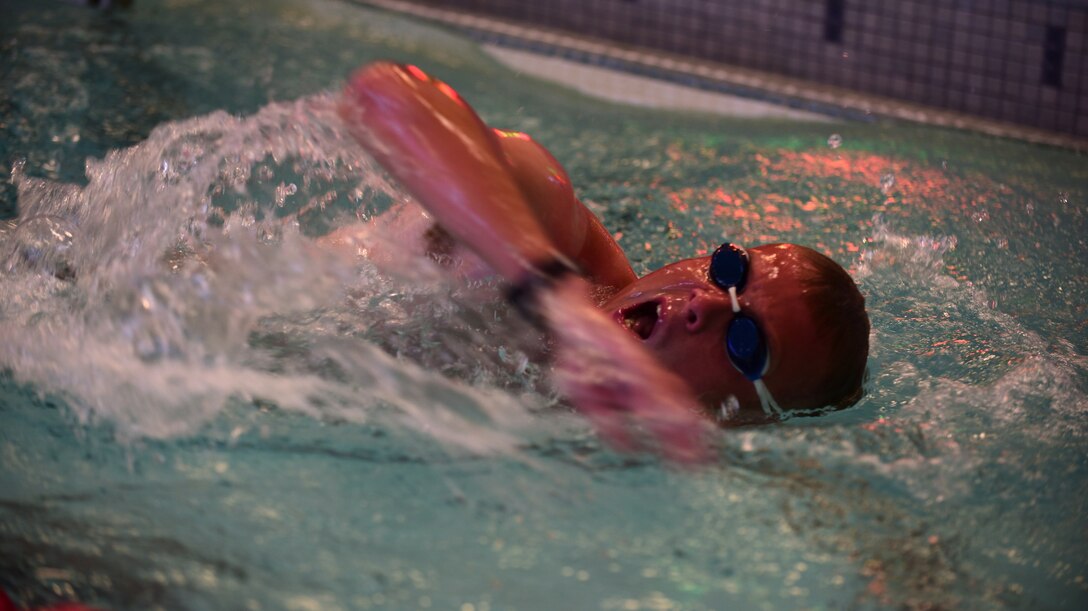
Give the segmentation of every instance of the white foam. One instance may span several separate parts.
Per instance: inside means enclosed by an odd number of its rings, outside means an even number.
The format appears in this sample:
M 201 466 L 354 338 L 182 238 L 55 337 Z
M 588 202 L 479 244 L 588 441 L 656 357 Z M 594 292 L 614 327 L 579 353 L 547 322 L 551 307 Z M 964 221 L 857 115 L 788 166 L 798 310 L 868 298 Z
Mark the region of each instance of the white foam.
M 470 295 L 415 258 L 386 257 L 381 273 L 366 259 L 337 256 L 318 246 L 312 236 L 340 217 L 365 220 L 394 201 L 406 201 L 349 136 L 334 112 L 332 96 L 319 95 L 288 103 L 273 103 L 248 118 L 220 113 L 159 125 L 146 141 L 88 162 L 86 187 L 29 178 L 17 167 L 20 219 L 0 232 L 0 365 L 43 392 L 62 394 L 84 422 L 109 422 L 123 438 L 177 436 L 199 431 L 232 402 L 270 404 L 314 417 L 360 422 L 380 413 L 440 441 L 479 452 L 510 451 L 518 439 L 511 431 L 531 424 L 519 395 L 499 387 L 534 389 L 533 371 L 501 360 L 486 324 L 480 325 Z M 397 253 L 400 246 L 371 234 L 371 247 Z M 481 351 L 486 358 L 457 358 L 458 351 Z M 450 295 L 470 304 L 459 308 Z

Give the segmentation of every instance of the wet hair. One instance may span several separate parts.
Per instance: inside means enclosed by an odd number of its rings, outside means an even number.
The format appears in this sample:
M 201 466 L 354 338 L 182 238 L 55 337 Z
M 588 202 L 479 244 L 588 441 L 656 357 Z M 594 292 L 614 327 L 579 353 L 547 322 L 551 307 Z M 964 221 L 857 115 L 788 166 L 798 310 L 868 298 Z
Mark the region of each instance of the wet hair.
M 865 307 L 865 299 L 849 274 L 832 259 L 810 248 L 797 246 L 796 254 L 800 267 L 798 280 L 805 290 L 803 298 L 830 354 L 834 354 L 843 366 L 834 368 L 831 374 L 813 389 L 814 403 L 836 409 L 846 408 L 856 403 L 862 397 L 869 343 L 870 324 Z

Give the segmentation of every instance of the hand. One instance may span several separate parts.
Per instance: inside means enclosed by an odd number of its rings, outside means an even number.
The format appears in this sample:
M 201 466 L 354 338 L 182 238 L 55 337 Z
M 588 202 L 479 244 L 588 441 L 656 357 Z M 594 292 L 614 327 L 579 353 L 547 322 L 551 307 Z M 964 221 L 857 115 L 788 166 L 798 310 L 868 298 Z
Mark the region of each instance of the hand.
M 628 333 L 596 308 L 589 298 L 587 283 L 579 277 L 571 276 L 561 280 L 540 295 L 540 309 L 555 337 L 558 355 L 554 376 L 559 390 L 572 401 L 576 409 L 591 421 L 603 439 L 620 451 L 644 450 L 645 443 L 636 430 L 643 426 L 656 443 L 654 451 L 677 463 L 699 463 L 710 459 L 704 436 L 710 425 L 699 413 L 699 404 L 681 379 L 667 370 Z

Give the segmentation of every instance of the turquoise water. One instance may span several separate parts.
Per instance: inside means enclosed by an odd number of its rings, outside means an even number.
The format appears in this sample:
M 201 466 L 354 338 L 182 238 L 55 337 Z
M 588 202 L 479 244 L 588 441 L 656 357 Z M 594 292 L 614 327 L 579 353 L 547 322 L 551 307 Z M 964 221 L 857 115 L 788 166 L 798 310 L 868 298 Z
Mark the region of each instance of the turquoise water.
M 527 80 L 493 63 L 467 40 L 435 29 L 337 2 L 280 0 L 254 8 L 235 2 L 144 0 L 127 12 L 100 13 L 58 3 L 8 2 L 1 25 L 0 162 L 12 179 L 0 193 L 0 324 L 0 584 L 24 603 L 76 598 L 114 609 L 410 609 L 1085 608 L 1088 547 L 1086 262 L 1088 167 L 1077 154 L 954 132 L 882 123 L 821 125 L 741 121 L 619 108 Z M 536 337 L 508 314 L 492 284 L 464 287 L 425 265 L 344 264 L 311 248 L 313 236 L 406 199 L 344 134 L 329 104 L 353 67 L 378 57 L 415 62 L 456 86 L 491 124 L 534 133 L 568 168 L 581 196 L 617 233 L 639 271 L 704 250 L 728 237 L 744 244 L 783 239 L 815 246 L 849 267 L 866 295 L 874 328 L 867 397 L 854 408 L 826 416 L 720 433 L 715 465 L 693 472 L 672 470 L 651 457 L 614 455 L 550 393 Z

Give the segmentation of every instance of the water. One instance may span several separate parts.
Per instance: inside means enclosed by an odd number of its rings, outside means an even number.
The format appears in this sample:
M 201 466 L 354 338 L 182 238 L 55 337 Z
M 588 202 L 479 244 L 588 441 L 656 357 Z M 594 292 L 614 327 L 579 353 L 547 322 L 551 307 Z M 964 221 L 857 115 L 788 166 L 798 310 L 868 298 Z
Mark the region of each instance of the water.
M 520 78 L 488 60 L 471 43 L 441 31 L 337 2 L 280 0 L 255 10 L 233 2 L 143 2 L 124 13 L 99 13 L 57 3 L 7 2 L 3 30 L 0 162 L 11 179 L 0 195 L 0 361 L 0 585 L 26 603 L 75 598 L 118 609 L 597 608 L 1084 608 L 1086 601 L 1086 364 L 1086 165 L 1072 153 L 915 126 L 752 122 L 621 109 Z M 784 239 L 815 246 L 850 267 L 866 295 L 874 329 L 867 396 L 849 411 L 772 426 L 721 432 L 714 466 L 694 472 L 672 470 L 651 457 L 613 454 L 553 397 L 537 336 L 508 313 L 491 282 L 468 287 L 410 259 L 342 260 L 314 248 L 314 237 L 339 224 L 411 202 L 347 139 L 329 104 L 348 71 L 379 56 L 418 63 L 452 83 L 495 125 L 532 132 L 566 164 L 581 196 L 620 237 L 639 271 L 715 247 L 725 236 L 742 244 Z

